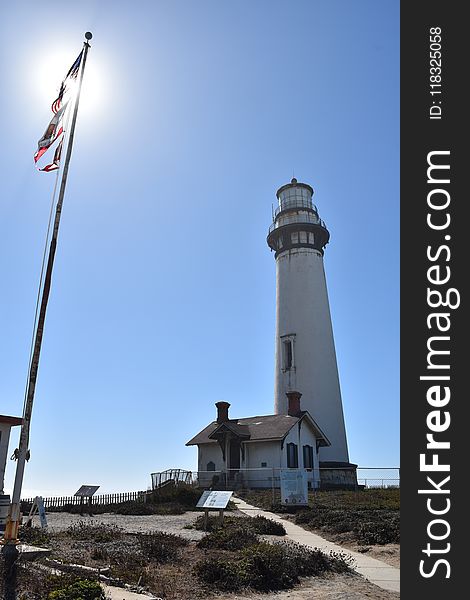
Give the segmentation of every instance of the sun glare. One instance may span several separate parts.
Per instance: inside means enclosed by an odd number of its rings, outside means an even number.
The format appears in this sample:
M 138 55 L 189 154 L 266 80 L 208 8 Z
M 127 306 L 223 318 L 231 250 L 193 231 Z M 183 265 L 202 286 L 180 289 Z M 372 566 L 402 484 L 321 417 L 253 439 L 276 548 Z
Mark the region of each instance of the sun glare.
M 69 52 L 58 52 L 38 57 L 36 73 L 36 84 L 33 88 L 38 97 L 37 98 L 39 106 L 50 106 L 57 97 L 60 87 L 62 81 L 78 55 L 77 51 L 75 56 Z M 80 109 L 89 112 L 96 112 L 102 108 L 104 104 L 104 98 L 103 79 L 99 75 L 99 67 L 91 55 L 91 49 L 86 64 L 80 101 Z

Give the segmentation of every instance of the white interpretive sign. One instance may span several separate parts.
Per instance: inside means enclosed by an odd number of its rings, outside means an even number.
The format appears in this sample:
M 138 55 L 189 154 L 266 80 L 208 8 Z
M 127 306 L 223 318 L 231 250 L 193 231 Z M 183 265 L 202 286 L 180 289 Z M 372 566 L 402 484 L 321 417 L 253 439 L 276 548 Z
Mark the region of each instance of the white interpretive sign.
M 38 512 L 40 519 L 41 526 L 42 528 L 46 528 L 48 527 L 45 509 L 43 498 L 41 496 L 37 496 L 35 500 L 37 505 Z
M 199 508 L 203 508 L 206 500 L 211 492 L 209 491 L 204 491 L 197 503 L 196 507 Z
M 209 509 L 225 509 L 234 491 L 204 491 L 196 506 L 200 508 Z
M 293 505 L 308 505 L 308 491 L 307 474 L 304 470 L 298 469 L 282 469 L 280 473 L 281 489 L 281 500 L 282 504 Z

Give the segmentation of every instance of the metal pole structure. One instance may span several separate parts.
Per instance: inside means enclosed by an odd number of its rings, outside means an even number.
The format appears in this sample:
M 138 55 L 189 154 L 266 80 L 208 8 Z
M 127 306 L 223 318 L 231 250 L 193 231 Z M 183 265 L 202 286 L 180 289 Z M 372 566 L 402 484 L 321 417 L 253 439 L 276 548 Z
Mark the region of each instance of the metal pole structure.
M 90 46 L 88 42 L 93 36 L 88 31 L 85 36 L 81 69 L 67 149 L 60 189 L 56 207 L 54 224 L 51 239 L 44 283 L 41 298 L 39 315 L 35 333 L 34 346 L 29 373 L 20 439 L 17 455 L 17 465 L 11 504 L 5 530 L 2 553 L 8 563 L 7 555 L 16 561 L 18 553 L 16 548 L 20 514 L 21 492 L 25 466 L 29 453 L 29 439 L 31 419 L 40 355 L 47 307 L 49 296 L 60 221 L 72 149 L 81 89 L 88 50 Z M 14 598 L 14 595 L 8 596 L 5 589 L 5 599 Z

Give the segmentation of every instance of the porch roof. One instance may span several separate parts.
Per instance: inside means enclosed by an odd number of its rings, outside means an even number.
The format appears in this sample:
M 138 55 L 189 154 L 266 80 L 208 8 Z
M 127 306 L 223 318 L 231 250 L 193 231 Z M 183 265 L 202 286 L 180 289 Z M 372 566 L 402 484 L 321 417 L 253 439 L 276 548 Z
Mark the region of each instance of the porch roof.
M 17 426 L 22 424 L 23 420 L 22 418 L 18 417 L 4 415 L 0 415 L 0 423 L 5 424 L 7 424 L 13 426 Z

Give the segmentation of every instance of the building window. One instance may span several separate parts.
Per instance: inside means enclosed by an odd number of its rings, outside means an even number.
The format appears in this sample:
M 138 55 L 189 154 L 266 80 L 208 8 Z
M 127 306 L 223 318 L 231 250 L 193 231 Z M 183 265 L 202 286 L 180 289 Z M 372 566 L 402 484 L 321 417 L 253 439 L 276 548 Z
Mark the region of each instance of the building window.
M 313 447 L 309 445 L 304 445 L 303 448 L 303 464 L 304 468 L 314 469 L 313 468 L 314 464 L 313 459 Z
M 207 471 L 215 471 L 215 463 L 212 461 L 211 461 L 207 463 Z
M 287 336 L 281 336 L 282 346 L 282 367 L 283 371 L 288 371 L 295 368 L 294 343 L 295 335 L 291 335 Z
M 292 443 L 288 443 L 287 446 L 287 467 L 290 468 L 298 468 L 298 449 L 296 444 Z
M 267 466 L 267 462 L 261 462 L 261 468 L 266 468 Z
M 289 370 L 292 368 L 293 364 L 293 359 L 292 342 L 291 340 L 287 340 L 283 342 L 284 346 L 284 366 L 285 370 Z

